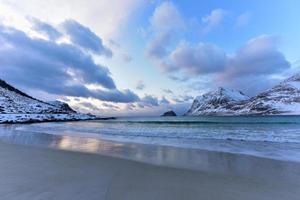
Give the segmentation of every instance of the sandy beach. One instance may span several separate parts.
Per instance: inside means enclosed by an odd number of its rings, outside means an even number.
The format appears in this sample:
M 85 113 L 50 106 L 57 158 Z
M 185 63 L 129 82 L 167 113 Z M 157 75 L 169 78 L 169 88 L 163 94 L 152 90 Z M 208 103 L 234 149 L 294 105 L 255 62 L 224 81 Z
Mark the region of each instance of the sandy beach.
M 232 200 L 237 199 L 299 199 L 300 191 L 300 169 L 299 164 L 280 161 L 273 161 L 266 159 L 259 161 L 255 158 L 249 157 L 246 166 L 216 167 L 226 169 L 222 171 L 210 170 L 192 170 L 153 165 L 95 154 L 76 152 L 28 146 L 1 142 L 0 147 L 0 199 L 15 200 L 32 200 L 53 199 L 57 200 L 76 199 L 85 199 L 89 200 L 96 199 L 120 199 L 125 200 L 146 199 L 228 199 Z M 230 165 L 234 163 L 231 159 L 238 159 L 238 157 L 228 157 L 224 154 L 220 157 Z M 248 176 L 237 171 L 252 171 L 254 176 Z M 257 167 L 251 169 L 251 162 Z M 244 161 L 248 158 L 240 158 Z

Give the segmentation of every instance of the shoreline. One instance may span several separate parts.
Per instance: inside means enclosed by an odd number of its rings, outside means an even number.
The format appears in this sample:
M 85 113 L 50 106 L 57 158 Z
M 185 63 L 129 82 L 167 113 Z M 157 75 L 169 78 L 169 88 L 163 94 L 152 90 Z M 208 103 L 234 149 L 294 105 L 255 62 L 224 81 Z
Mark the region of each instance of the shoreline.
M 245 199 L 298 199 L 300 193 L 299 188 L 300 184 L 295 173 L 295 180 L 287 179 L 279 179 L 278 175 L 259 178 L 258 176 L 252 177 L 241 175 L 237 173 L 220 173 L 173 168 L 173 167 L 158 166 L 102 155 L 50 149 L 0 142 L 0 198 L 7 199 L 25 200 L 38 199 L 85 199 L 89 200 L 98 199 L 126 199 L 130 200 L 141 199 L 145 200 L 156 199 L 195 199 L 195 197 L 206 199 L 222 199 L 226 200 Z M 247 170 L 247 165 L 241 165 L 239 170 Z M 272 167 L 280 170 L 277 165 Z M 222 159 L 227 159 L 224 155 Z
M 181 137 L 179 145 L 179 140 L 175 138 L 164 139 L 164 141 L 157 141 L 153 142 L 141 139 L 123 138 L 118 138 L 119 135 L 102 135 L 95 132 L 83 131 L 77 130 L 72 128 L 68 129 L 67 127 L 74 127 L 80 125 L 84 126 L 86 122 L 74 122 L 76 123 L 68 122 L 60 122 L 58 123 L 47 123 L 23 125 L 7 125 L 8 128 L 4 129 L 0 127 L 0 132 L 9 132 L 15 136 L 17 132 L 19 140 L 25 140 L 20 142 L 27 140 L 26 143 L 30 144 L 29 138 L 23 137 L 25 135 L 23 134 L 35 136 L 35 143 L 38 139 L 43 144 L 45 139 L 50 141 L 48 142 L 56 142 L 62 139 L 68 139 L 68 143 L 74 143 L 79 149 L 85 148 L 86 143 L 91 142 L 96 146 L 100 143 L 104 143 L 107 145 L 112 145 L 117 144 L 126 148 L 129 146 L 148 146 L 151 150 L 151 146 L 153 150 L 158 146 L 164 149 L 180 149 L 194 151 L 202 151 L 233 154 L 233 155 L 237 154 L 243 156 L 251 156 L 259 158 L 264 158 L 273 160 L 297 162 L 300 163 L 300 155 L 298 151 L 298 143 L 288 142 L 283 143 L 271 141 L 264 141 L 233 139 L 229 138 L 225 139 L 212 139 L 204 138 L 200 141 L 196 141 L 196 143 L 191 143 L 191 139 L 187 139 L 187 143 Z M 89 121 L 86 123 L 93 123 L 98 121 Z
M 8 127 L 7 132 L 12 131 L 7 137 L 3 135 L 0 138 L 0 143 L 7 143 L 13 145 L 19 145 L 27 147 L 32 147 L 46 149 L 104 156 L 136 162 L 153 165 L 160 167 L 170 167 L 185 170 L 201 171 L 212 173 L 237 175 L 246 177 L 267 178 L 271 177 L 289 180 L 290 178 L 295 179 L 296 176 L 300 182 L 300 161 L 279 159 L 254 155 L 240 153 L 219 151 L 220 150 L 212 150 L 172 146 L 156 144 L 151 144 L 128 142 L 86 137 L 87 136 L 56 135 L 39 132 L 33 134 L 28 131 L 16 131 L 13 127 Z
M 102 120 L 106 120 L 117 119 L 114 117 L 99 117 L 87 114 L 75 113 L 68 113 L 38 114 L 30 114 L 16 113 L 18 114 L 12 113 L 4 113 L 0 114 L 0 125 L 3 124 L 32 124 L 37 123 L 58 122 L 68 122 L 85 121 Z

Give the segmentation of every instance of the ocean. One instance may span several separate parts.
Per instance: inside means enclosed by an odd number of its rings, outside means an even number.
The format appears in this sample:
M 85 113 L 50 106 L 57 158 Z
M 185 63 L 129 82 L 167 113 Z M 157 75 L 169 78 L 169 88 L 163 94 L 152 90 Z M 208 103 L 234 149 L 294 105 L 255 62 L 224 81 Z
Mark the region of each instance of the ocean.
M 55 145 L 59 137 L 67 137 L 76 138 L 76 143 L 74 144 L 69 140 L 70 145 L 64 145 L 69 148 L 81 151 L 88 146 L 83 143 L 91 142 L 85 138 L 96 140 L 106 140 L 121 143 L 150 144 L 191 149 L 195 149 L 243 154 L 282 160 L 300 161 L 300 116 L 246 116 L 210 117 L 206 116 L 200 117 L 121 117 L 116 119 L 106 120 L 48 123 L 42 123 L 18 125 L 5 125 L 6 129 L 13 130 L 13 132 L 1 130 L 0 139 L 12 140 L 27 144 L 34 143 L 50 145 Z M 99 146 L 97 151 L 104 151 Z M 47 140 L 51 140 L 46 142 L 45 135 L 48 135 Z

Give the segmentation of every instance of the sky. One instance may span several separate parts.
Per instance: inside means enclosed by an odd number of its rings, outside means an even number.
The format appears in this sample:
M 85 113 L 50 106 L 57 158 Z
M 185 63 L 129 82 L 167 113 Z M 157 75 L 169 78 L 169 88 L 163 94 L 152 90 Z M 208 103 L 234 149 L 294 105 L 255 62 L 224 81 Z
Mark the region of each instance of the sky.
M 300 45 L 300 29 L 298 24 L 300 1 L 294 0 L 263 1 L 259 0 L 246 1 L 224 0 L 183 1 L 177 0 L 170 1 L 156 0 L 63 0 L 29 0 L 25 1 L 15 0 L 0 0 L 0 78 L 31 95 L 42 100 L 58 100 L 66 102 L 75 109 L 83 112 L 106 116 L 159 115 L 168 110 L 173 109 L 179 114 L 186 112 L 195 97 L 220 87 L 225 87 L 241 91 L 251 97 L 300 71 L 300 53 L 298 49 Z

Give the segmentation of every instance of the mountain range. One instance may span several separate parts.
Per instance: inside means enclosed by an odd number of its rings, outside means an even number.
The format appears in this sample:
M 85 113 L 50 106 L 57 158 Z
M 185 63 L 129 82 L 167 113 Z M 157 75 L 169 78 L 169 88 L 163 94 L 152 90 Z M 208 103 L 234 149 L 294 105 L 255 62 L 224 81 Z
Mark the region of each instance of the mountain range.
M 280 83 L 272 88 L 262 92 L 255 96 L 250 98 L 243 93 L 239 91 L 221 87 L 214 91 L 209 92 L 195 98 L 190 109 L 189 109 L 185 115 L 189 116 L 212 115 L 296 115 L 300 114 L 300 74 L 296 74 Z
M 195 98 L 190 108 L 185 115 L 188 116 L 215 115 L 219 116 L 236 115 L 300 115 L 300 74 L 297 74 L 283 81 L 277 85 L 250 98 L 241 91 L 220 87 L 216 91 L 211 91 Z M 10 85 L 4 81 L 0 79 L 0 123 L 31 122 L 54 121 L 86 120 L 91 119 L 97 119 L 94 115 L 79 113 L 75 111 L 66 103 L 58 101 L 45 102 L 32 97 Z

